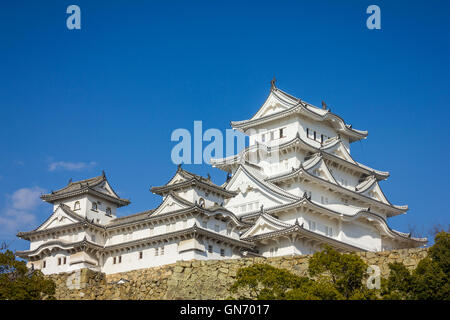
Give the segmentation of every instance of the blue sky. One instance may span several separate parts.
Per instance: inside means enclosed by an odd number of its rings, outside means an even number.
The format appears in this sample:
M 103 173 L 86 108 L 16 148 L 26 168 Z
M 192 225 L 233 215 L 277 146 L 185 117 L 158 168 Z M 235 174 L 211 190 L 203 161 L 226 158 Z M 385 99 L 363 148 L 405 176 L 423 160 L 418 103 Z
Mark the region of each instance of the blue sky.
M 12 249 L 26 249 L 29 243 L 15 239 L 15 232 L 33 229 L 51 214 L 52 207 L 38 199 L 39 193 L 62 187 L 72 178 L 76 180 L 99 175 L 104 169 L 113 187 L 123 197 L 131 199 L 132 204 L 119 210 L 122 216 L 158 206 L 160 197 L 149 192 L 149 187 L 166 183 L 176 169 L 169 155 L 175 143 L 170 141 L 171 132 L 178 127 L 193 130 L 193 120 L 203 120 L 203 128 L 229 129 L 229 120 L 244 120 L 254 114 L 268 95 L 271 77 L 276 76 L 280 88 L 317 106 L 322 100 L 355 128 L 369 131 L 369 139 L 352 144 L 352 154 L 356 160 L 379 170 L 390 171 L 392 177 L 380 184 L 392 203 L 410 205 L 408 214 L 389 220 L 392 227 L 405 232 L 410 224 L 425 232 L 435 224 L 448 224 L 449 169 L 448 126 L 450 93 L 449 86 L 449 1 L 208 1 L 57 1 L 7 1 L 0 6 L 0 239 L 10 241 Z M 81 30 L 67 30 L 66 25 L 66 7 L 76 3 L 81 9 Z M 374 3 L 381 8 L 381 30 L 368 30 L 366 8 Z M 205 165 L 189 165 L 187 169 L 205 175 L 209 173 L 218 184 L 224 181 L 225 173 Z

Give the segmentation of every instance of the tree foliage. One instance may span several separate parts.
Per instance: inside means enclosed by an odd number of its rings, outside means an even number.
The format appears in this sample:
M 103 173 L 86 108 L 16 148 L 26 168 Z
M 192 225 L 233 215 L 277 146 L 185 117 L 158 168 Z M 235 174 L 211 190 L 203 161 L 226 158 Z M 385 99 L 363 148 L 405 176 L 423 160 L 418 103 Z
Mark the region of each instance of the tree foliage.
M 384 299 L 430 300 L 450 300 L 450 234 L 446 232 L 439 232 L 435 238 L 435 243 L 429 250 L 428 256 L 420 261 L 415 269 L 411 273 L 403 264 L 397 263 L 393 263 L 389 264 L 390 272 L 388 279 L 383 282 L 382 294 Z
M 267 264 L 256 264 L 239 270 L 235 281 L 231 288 L 231 292 L 238 294 L 239 298 L 246 299 L 272 299 L 323 300 L 381 299 L 436 300 L 450 300 L 450 237 L 449 233 L 442 231 L 435 236 L 435 244 L 428 250 L 428 256 L 420 261 L 414 271 L 409 271 L 402 263 L 389 263 L 390 271 L 389 276 L 381 281 L 381 289 L 368 289 L 366 283 L 368 265 L 357 255 L 340 253 L 330 247 L 326 247 L 323 251 L 315 253 L 309 261 L 308 272 L 310 277 L 302 277 L 283 269 L 276 268 Z
M 49 279 L 46 279 L 40 271 L 28 269 L 25 262 L 17 260 L 13 252 L 4 248 L 0 251 L 0 300 L 27 300 L 54 299 L 55 285 L 53 281 Z
M 235 283 L 231 286 L 231 291 L 241 293 L 240 298 L 247 299 L 251 298 L 259 299 L 331 300 L 356 299 L 368 299 L 374 297 L 373 293 L 368 291 L 363 285 L 363 280 L 366 276 L 365 273 L 367 266 L 361 258 L 353 254 L 342 254 L 338 252 L 330 247 L 326 247 L 324 251 L 315 253 L 310 260 L 308 270 L 310 277 L 302 277 L 294 274 L 284 269 L 279 269 L 267 264 L 256 264 L 246 268 L 242 268 L 238 271 Z

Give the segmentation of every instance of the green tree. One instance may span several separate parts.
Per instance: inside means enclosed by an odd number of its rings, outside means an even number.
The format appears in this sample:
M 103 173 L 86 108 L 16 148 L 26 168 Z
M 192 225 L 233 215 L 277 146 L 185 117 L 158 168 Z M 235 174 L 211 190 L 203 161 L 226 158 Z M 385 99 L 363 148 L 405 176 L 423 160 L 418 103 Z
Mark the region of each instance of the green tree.
M 8 251 L 4 245 L 0 249 L 0 300 L 28 300 L 53 299 L 55 292 L 55 285 L 53 281 L 45 278 L 43 274 L 38 270 L 34 270 L 28 269 L 25 262 L 17 260 L 13 252 L 9 250 Z
M 312 278 L 298 276 L 284 269 L 279 269 L 266 264 L 257 264 L 238 270 L 236 280 L 230 289 L 232 293 L 240 292 L 240 298 L 247 299 L 285 299 L 308 300 L 332 300 L 355 299 L 372 299 L 376 298 L 375 293 L 371 290 L 366 289 L 362 282 L 365 279 L 367 266 L 360 257 L 353 254 L 342 254 L 338 252 L 330 247 L 326 247 L 324 251 L 315 253 L 310 260 L 308 270 L 309 274 Z
M 308 272 L 311 277 L 316 278 L 319 283 L 325 283 L 330 282 L 337 292 L 345 299 L 373 299 L 375 291 L 367 289 L 364 281 L 367 277 L 366 271 L 368 266 L 360 257 L 353 253 L 347 254 L 340 253 L 327 245 L 324 250 L 319 252 L 314 253 L 309 262 Z
M 266 300 L 286 299 L 286 293 L 293 288 L 298 288 L 310 281 L 308 278 L 298 276 L 284 269 L 279 269 L 267 264 L 255 264 L 251 266 L 239 269 L 237 273 L 236 280 L 231 287 L 231 292 L 240 294 L 240 299 L 259 299 Z
M 429 250 L 428 256 L 420 261 L 415 269 L 411 273 L 403 264 L 397 263 L 389 263 L 390 271 L 389 277 L 383 283 L 382 294 L 384 299 L 430 300 L 450 300 L 450 272 L 449 268 L 450 262 L 450 237 L 449 233 L 442 231 L 435 236 L 435 243 Z

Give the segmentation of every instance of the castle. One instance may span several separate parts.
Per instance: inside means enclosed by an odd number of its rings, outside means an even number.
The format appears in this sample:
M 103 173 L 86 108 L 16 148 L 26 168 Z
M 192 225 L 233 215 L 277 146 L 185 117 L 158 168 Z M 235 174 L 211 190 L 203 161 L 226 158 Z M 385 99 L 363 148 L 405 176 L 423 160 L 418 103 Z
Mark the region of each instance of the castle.
M 390 173 L 373 169 L 354 160 L 350 152 L 351 143 L 367 138 L 368 132 L 354 129 L 323 103 L 320 109 L 277 88 L 273 79 L 269 97 L 250 120 L 231 122 L 232 127 L 249 136 L 249 146 L 234 156 L 211 160 L 212 166 L 228 172 L 227 182 L 217 185 L 207 178 L 188 172 L 179 166 L 172 178 L 163 186 L 151 188 L 152 192 L 163 197 L 161 204 L 155 209 L 117 218 L 117 210 L 131 202 L 122 198 L 114 191 L 105 175 L 70 183 L 62 189 L 40 196 L 43 200 L 53 205 L 52 215 L 33 231 L 19 232 L 17 236 L 30 242 L 30 250 L 15 252 L 18 256 L 28 260 L 28 266 L 39 269 L 46 275 L 88 268 L 109 274 L 169 264 L 182 260 L 226 259 L 253 256 L 271 257 L 314 253 L 327 245 L 344 252 L 359 251 L 380 251 L 424 246 L 427 238 L 418 238 L 389 228 L 387 219 L 405 213 L 409 207 L 392 204 L 382 191 L 379 182 L 388 178 Z

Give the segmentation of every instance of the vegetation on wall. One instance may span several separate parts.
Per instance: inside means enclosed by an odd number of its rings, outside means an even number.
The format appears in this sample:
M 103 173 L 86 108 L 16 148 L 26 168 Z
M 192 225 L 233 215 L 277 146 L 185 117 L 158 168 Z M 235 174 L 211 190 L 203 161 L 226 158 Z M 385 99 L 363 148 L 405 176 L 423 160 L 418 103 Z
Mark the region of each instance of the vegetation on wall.
M 55 290 L 55 285 L 52 280 L 45 278 L 43 274 L 38 270 L 28 269 L 25 262 L 17 260 L 13 252 L 7 249 L 7 245 L 0 245 L 0 300 L 29 300 L 52 299 L 54 298 Z
M 428 257 L 422 259 L 414 270 L 410 271 L 401 263 L 389 263 L 390 272 L 388 277 L 381 280 L 381 287 L 377 289 L 368 289 L 367 282 L 369 275 L 367 271 L 368 266 L 358 255 L 340 253 L 330 247 L 326 247 L 323 251 L 315 253 L 310 259 L 308 269 L 309 278 L 296 275 L 287 270 L 276 268 L 266 264 L 257 264 L 239 269 L 237 273 L 236 280 L 229 290 L 243 299 L 272 299 L 319 300 L 401 299 L 414 300 L 421 299 L 450 300 L 450 234 L 446 232 L 439 232 L 435 238 L 435 244 L 430 248 Z

